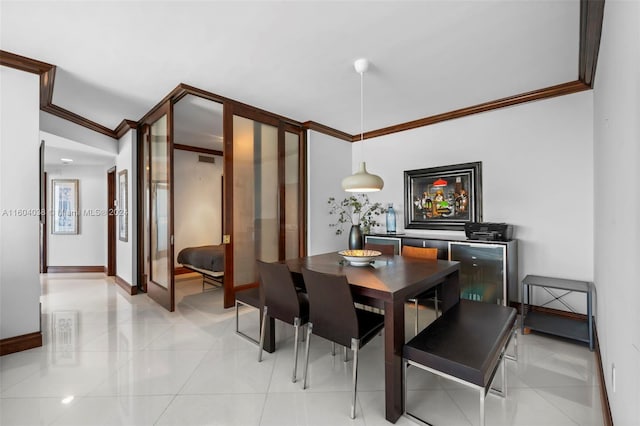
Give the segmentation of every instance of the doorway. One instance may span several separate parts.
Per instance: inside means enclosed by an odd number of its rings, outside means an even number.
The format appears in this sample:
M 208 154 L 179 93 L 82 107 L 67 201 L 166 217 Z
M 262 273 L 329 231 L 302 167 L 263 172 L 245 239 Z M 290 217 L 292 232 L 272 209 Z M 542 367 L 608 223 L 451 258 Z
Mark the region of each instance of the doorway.
M 107 171 L 107 272 L 107 276 L 115 276 L 117 271 L 116 270 L 116 218 L 115 214 L 116 210 L 116 168 L 115 166 Z

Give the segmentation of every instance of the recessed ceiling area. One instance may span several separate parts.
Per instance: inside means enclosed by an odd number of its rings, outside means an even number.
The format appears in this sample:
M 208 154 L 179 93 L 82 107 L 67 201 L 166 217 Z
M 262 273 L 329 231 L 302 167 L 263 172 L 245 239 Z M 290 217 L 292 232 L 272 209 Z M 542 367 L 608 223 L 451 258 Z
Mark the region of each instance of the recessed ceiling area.
M 442 1 L 299 1 L 218 1 L 184 2 L 126 1 L 56 2 L 2 1 L 0 17 L 0 46 L 4 50 L 57 65 L 53 103 L 112 129 L 124 119 L 138 120 L 181 82 L 300 121 L 312 120 L 351 134 L 360 133 L 359 78 L 352 65 L 357 57 L 367 57 L 372 64 L 364 79 L 365 132 L 578 79 L 580 0 Z
M 54 167 L 71 166 L 96 166 L 108 168 L 110 166 L 114 166 L 116 157 L 115 154 L 61 137 L 45 132 L 41 131 L 40 136 L 41 140 L 45 141 L 45 169 Z M 64 160 L 72 160 L 70 162 Z

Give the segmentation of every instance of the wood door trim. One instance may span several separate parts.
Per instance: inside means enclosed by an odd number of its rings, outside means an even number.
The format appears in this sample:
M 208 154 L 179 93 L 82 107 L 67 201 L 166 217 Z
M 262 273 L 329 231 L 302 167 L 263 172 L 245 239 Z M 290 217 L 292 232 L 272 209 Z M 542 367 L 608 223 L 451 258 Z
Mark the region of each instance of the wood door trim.
M 217 156 L 224 156 L 223 151 L 216 150 L 187 145 L 183 144 L 177 144 L 173 144 L 174 149 L 193 152 L 200 153 Z
M 107 265 L 106 272 L 107 276 L 115 276 L 117 272 L 117 253 L 116 230 L 115 202 L 116 200 L 116 188 L 117 184 L 116 177 L 116 167 L 114 166 L 107 171 L 107 252 Z
M 223 197 L 223 216 L 224 220 L 223 235 L 233 235 L 234 220 L 233 217 L 233 162 L 234 155 L 233 146 L 233 128 L 234 104 L 226 101 L 223 105 L 223 141 L 224 145 L 223 168 L 223 176 L 228 177 L 222 181 L 224 186 Z M 233 307 L 235 302 L 234 281 L 235 280 L 233 267 L 234 263 L 234 255 L 233 251 L 234 243 L 233 238 L 229 243 L 225 245 L 225 277 L 223 285 L 224 291 L 224 297 L 223 304 L 224 308 L 228 308 Z
M 168 238 L 170 239 L 173 234 L 173 177 L 172 156 L 173 152 L 172 135 L 173 130 L 172 121 L 172 105 L 169 100 L 162 107 L 157 109 L 151 114 L 147 116 L 143 125 L 150 126 L 164 115 L 167 115 L 167 133 L 169 140 L 167 153 L 168 169 L 168 174 L 167 179 L 170 190 L 168 196 L 168 203 L 170 211 L 169 232 Z M 168 276 L 169 281 L 167 288 L 154 282 L 152 274 L 149 277 L 147 287 L 147 293 L 152 299 L 171 312 L 175 311 L 175 292 L 170 290 L 174 287 L 173 262 L 173 245 L 169 239 L 167 255 L 169 259 L 168 263 L 169 267 Z M 153 204 L 151 199 L 152 192 L 150 187 L 149 196 L 149 203 L 150 209 Z M 150 162 L 150 177 L 153 170 L 153 162 Z M 169 293 L 168 297 L 164 295 L 165 291 Z M 151 155 L 151 145 L 148 153 Z M 152 211 L 150 211 L 150 219 L 152 215 Z M 150 264 L 150 272 L 153 270 Z

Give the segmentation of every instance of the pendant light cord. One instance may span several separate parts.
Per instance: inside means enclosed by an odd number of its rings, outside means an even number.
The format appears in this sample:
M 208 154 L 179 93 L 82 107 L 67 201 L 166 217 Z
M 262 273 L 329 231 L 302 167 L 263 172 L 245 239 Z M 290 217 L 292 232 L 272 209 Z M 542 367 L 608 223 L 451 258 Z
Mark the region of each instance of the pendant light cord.
M 365 156 L 363 143 L 364 137 L 363 138 L 364 132 L 364 82 L 363 84 L 364 78 L 364 70 L 360 74 L 360 108 L 361 112 L 360 116 L 361 132 L 361 161 L 366 164 L 366 160 Z
M 364 124 L 364 85 L 363 87 L 364 72 L 360 72 L 361 81 L 360 82 L 360 86 L 361 91 L 360 102 L 361 112 L 360 116 L 361 126 L 361 142 L 363 142 Z

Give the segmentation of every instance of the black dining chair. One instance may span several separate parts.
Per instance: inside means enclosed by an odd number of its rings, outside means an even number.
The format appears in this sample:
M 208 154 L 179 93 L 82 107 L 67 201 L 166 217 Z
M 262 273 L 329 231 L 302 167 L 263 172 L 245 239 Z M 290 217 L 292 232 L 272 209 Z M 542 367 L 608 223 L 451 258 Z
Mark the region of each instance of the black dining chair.
M 277 319 L 294 326 L 294 362 L 292 378 L 292 383 L 297 380 L 297 367 L 299 332 L 300 327 L 308 322 L 309 316 L 309 306 L 307 294 L 297 289 L 287 265 L 278 263 L 269 263 L 257 261 L 263 300 L 263 315 L 261 327 L 258 361 L 262 361 L 263 350 L 267 318 L 269 317 Z
M 353 384 L 351 414 L 351 418 L 355 418 L 358 358 L 358 350 L 378 334 L 384 325 L 384 316 L 376 313 L 359 309 L 355 307 L 349 284 L 345 276 L 322 273 L 302 268 L 302 272 L 309 297 L 309 323 L 307 327 L 307 335 L 305 361 L 303 377 L 303 390 L 307 387 L 310 342 L 312 333 L 345 347 L 350 347 L 353 352 Z

